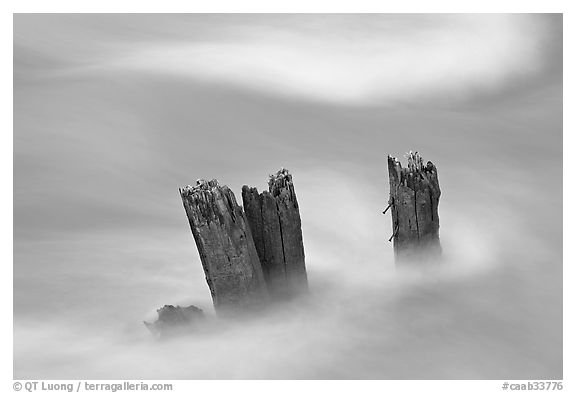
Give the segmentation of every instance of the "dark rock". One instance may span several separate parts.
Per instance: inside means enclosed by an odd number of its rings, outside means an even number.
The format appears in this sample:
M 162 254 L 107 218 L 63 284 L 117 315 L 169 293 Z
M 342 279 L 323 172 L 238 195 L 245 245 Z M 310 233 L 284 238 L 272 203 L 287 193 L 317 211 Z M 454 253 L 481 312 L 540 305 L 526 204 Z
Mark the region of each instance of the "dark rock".
M 203 311 L 199 308 L 192 305 L 187 307 L 174 306 L 170 305 L 165 305 L 165 306 L 157 310 L 158 318 L 155 322 L 151 323 L 144 321 L 145 326 L 154 334 L 161 335 L 169 333 L 189 329 L 205 318 Z
M 419 154 L 410 152 L 407 156 L 408 160 L 408 167 L 404 169 L 396 158 L 388 155 L 388 166 L 390 186 L 389 204 L 392 208 L 392 216 L 394 247 L 397 262 L 401 261 L 428 260 L 434 260 L 442 253 L 439 238 L 439 226 L 438 205 L 441 192 L 439 187 L 437 170 L 434 164 L 430 161 L 424 166 L 422 158 Z
M 243 185 L 242 192 L 243 204 L 264 273 L 270 294 L 276 298 L 287 298 L 303 292 L 308 289 L 300 214 L 291 174 L 286 169 L 281 169 L 275 175 L 271 175 L 269 181 L 269 191 L 263 191 L 260 195 L 257 189 Z
M 209 181 L 199 180 L 194 187 L 189 186 L 179 189 L 205 273 L 207 282 L 210 289 L 216 311 L 220 314 L 224 311 L 237 311 L 247 309 L 259 309 L 267 300 L 268 296 L 267 289 L 257 252 L 253 241 L 251 232 L 242 210 L 237 204 L 234 194 L 227 186 L 220 186 L 216 180 Z

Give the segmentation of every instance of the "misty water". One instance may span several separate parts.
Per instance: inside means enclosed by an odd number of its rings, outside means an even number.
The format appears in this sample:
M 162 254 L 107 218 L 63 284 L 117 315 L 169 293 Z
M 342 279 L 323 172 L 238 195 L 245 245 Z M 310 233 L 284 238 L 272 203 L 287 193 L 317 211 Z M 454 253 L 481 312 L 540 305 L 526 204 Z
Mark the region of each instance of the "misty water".
M 350 105 L 303 101 L 240 88 L 165 75 L 102 69 L 68 69 L 23 42 L 15 47 L 14 120 L 14 379 L 211 379 L 215 378 L 492 379 L 562 379 L 562 103 L 561 70 L 505 85 L 495 92 L 472 92 L 392 104 Z M 197 178 L 215 178 L 232 189 L 238 201 L 243 183 L 265 189 L 267 176 L 283 166 L 291 170 L 300 207 L 310 294 L 248 320 L 218 320 L 177 188 L 195 182 Z M 443 262 L 435 269 L 403 272 L 395 268 L 390 214 L 382 215 L 388 199 L 387 153 L 400 157 L 408 150 L 416 150 L 437 166 L 441 191 L 439 210 Z M 191 334 L 158 341 L 141 322 L 155 320 L 155 310 L 165 304 L 196 305 L 205 311 L 208 321 Z

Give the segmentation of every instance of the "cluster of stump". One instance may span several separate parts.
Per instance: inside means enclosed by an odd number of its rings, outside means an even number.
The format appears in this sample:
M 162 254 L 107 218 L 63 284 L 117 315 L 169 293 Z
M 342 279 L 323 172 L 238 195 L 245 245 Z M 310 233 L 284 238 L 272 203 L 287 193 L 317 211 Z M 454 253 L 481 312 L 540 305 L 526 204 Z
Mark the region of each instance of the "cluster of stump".
M 238 204 L 233 192 L 225 185 L 221 186 L 217 180 L 198 180 L 195 186 L 180 187 L 180 193 L 210 289 L 215 308 L 218 313 L 260 308 L 262 304 L 275 299 L 288 299 L 308 290 L 300 213 L 291 174 L 284 168 L 269 177 L 269 189 L 260 193 L 256 188 L 244 186 L 242 190 L 243 210 Z
M 242 186 L 243 208 L 238 205 L 234 194 L 227 186 L 219 184 L 217 180 L 198 180 L 194 186 L 187 186 L 179 189 L 180 194 L 197 248 L 216 311 L 220 315 L 261 309 L 271 301 L 291 299 L 307 291 L 308 287 L 300 213 L 292 176 L 287 169 L 283 168 L 269 178 L 267 191 L 259 192 L 255 187 Z M 388 240 L 394 241 L 394 252 L 397 265 L 434 260 L 440 255 L 438 204 L 440 191 L 436 166 L 429 160 L 425 166 L 421 155 L 411 152 L 407 154 L 408 164 L 405 169 L 395 157 L 388 156 L 388 169 L 390 190 L 388 205 L 383 212 L 391 211 L 392 221 L 392 234 Z M 158 310 L 159 319 L 154 325 L 146 324 L 152 330 L 158 330 L 175 321 L 185 322 L 203 316 L 202 311 L 193 306 L 182 308 L 167 305 Z

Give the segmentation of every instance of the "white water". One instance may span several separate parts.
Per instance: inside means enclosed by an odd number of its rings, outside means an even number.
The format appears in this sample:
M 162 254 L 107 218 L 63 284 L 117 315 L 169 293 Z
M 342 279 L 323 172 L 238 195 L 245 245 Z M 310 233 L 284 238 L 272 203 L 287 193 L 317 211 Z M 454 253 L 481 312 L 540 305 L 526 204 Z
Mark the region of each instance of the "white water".
M 108 37 L 105 16 L 91 21 L 56 16 L 24 25 L 19 18 L 15 28 L 14 130 L 14 379 L 301 378 L 421 378 L 562 379 L 562 87 L 561 52 L 552 50 L 558 42 L 558 18 L 550 18 L 549 46 L 533 48 L 541 58 L 537 68 L 493 80 L 449 81 L 462 88 L 447 96 L 431 91 L 386 105 L 335 105 L 291 98 L 168 74 L 106 69 L 106 61 L 138 44 L 170 42 L 178 37 L 205 39 L 228 29 L 228 21 L 186 19 L 172 32 L 172 24 L 136 23 L 138 17 L 112 18 Z M 242 184 L 264 188 L 268 175 L 283 166 L 292 170 L 301 213 L 311 296 L 248 322 L 214 320 L 209 292 L 177 189 L 198 179 L 216 177 L 239 197 Z M 394 268 L 390 217 L 381 215 L 388 198 L 386 154 L 399 155 L 414 149 L 437 165 L 442 193 L 440 201 L 440 232 L 445 261 L 439 271 L 400 275 Z M 198 305 L 211 317 L 203 330 L 189 336 L 157 342 L 141 322 L 155 318 L 155 310 L 165 304 Z M 197 37 L 196 32 L 209 24 L 211 33 Z M 174 36 L 149 33 L 151 27 Z

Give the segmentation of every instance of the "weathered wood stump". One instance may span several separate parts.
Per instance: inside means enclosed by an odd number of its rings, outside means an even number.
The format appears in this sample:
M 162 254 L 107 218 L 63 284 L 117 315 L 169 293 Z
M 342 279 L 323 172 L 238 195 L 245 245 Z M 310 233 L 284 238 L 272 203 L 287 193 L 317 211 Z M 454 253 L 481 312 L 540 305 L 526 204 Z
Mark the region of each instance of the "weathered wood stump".
M 300 214 L 291 174 L 286 169 L 281 169 L 275 175 L 271 175 L 269 181 L 269 190 L 258 193 L 257 188 L 252 188 L 245 185 L 242 189 L 242 197 L 247 219 L 251 229 L 257 252 L 260 259 L 270 294 L 276 299 L 285 299 L 306 291 L 308 289 Z
M 197 247 L 216 310 L 219 314 L 223 311 L 236 311 L 244 309 L 258 309 L 265 303 L 268 297 L 267 289 L 259 259 L 252 237 L 251 232 L 241 208 L 237 204 L 234 194 L 227 186 L 220 186 L 216 180 L 209 181 L 199 180 L 194 187 L 188 186 L 180 189 L 180 193 Z
M 392 213 L 393 233 L 390 240 L 394 239 L 394 249 L 397 262 L 406 261 L 433 261 L 442 253 L 439 238 L 439 226 L 438 205 L 441 192 L 438 181 L 437 169 L 433 163 L 429 161 L 424 166 L 422 157 L 417 153 L 408 153 L 408 167 L 404 169 L 396 158 L 388 155 L 388 166 L 390 186 L 390 194 L 388 203 Z

